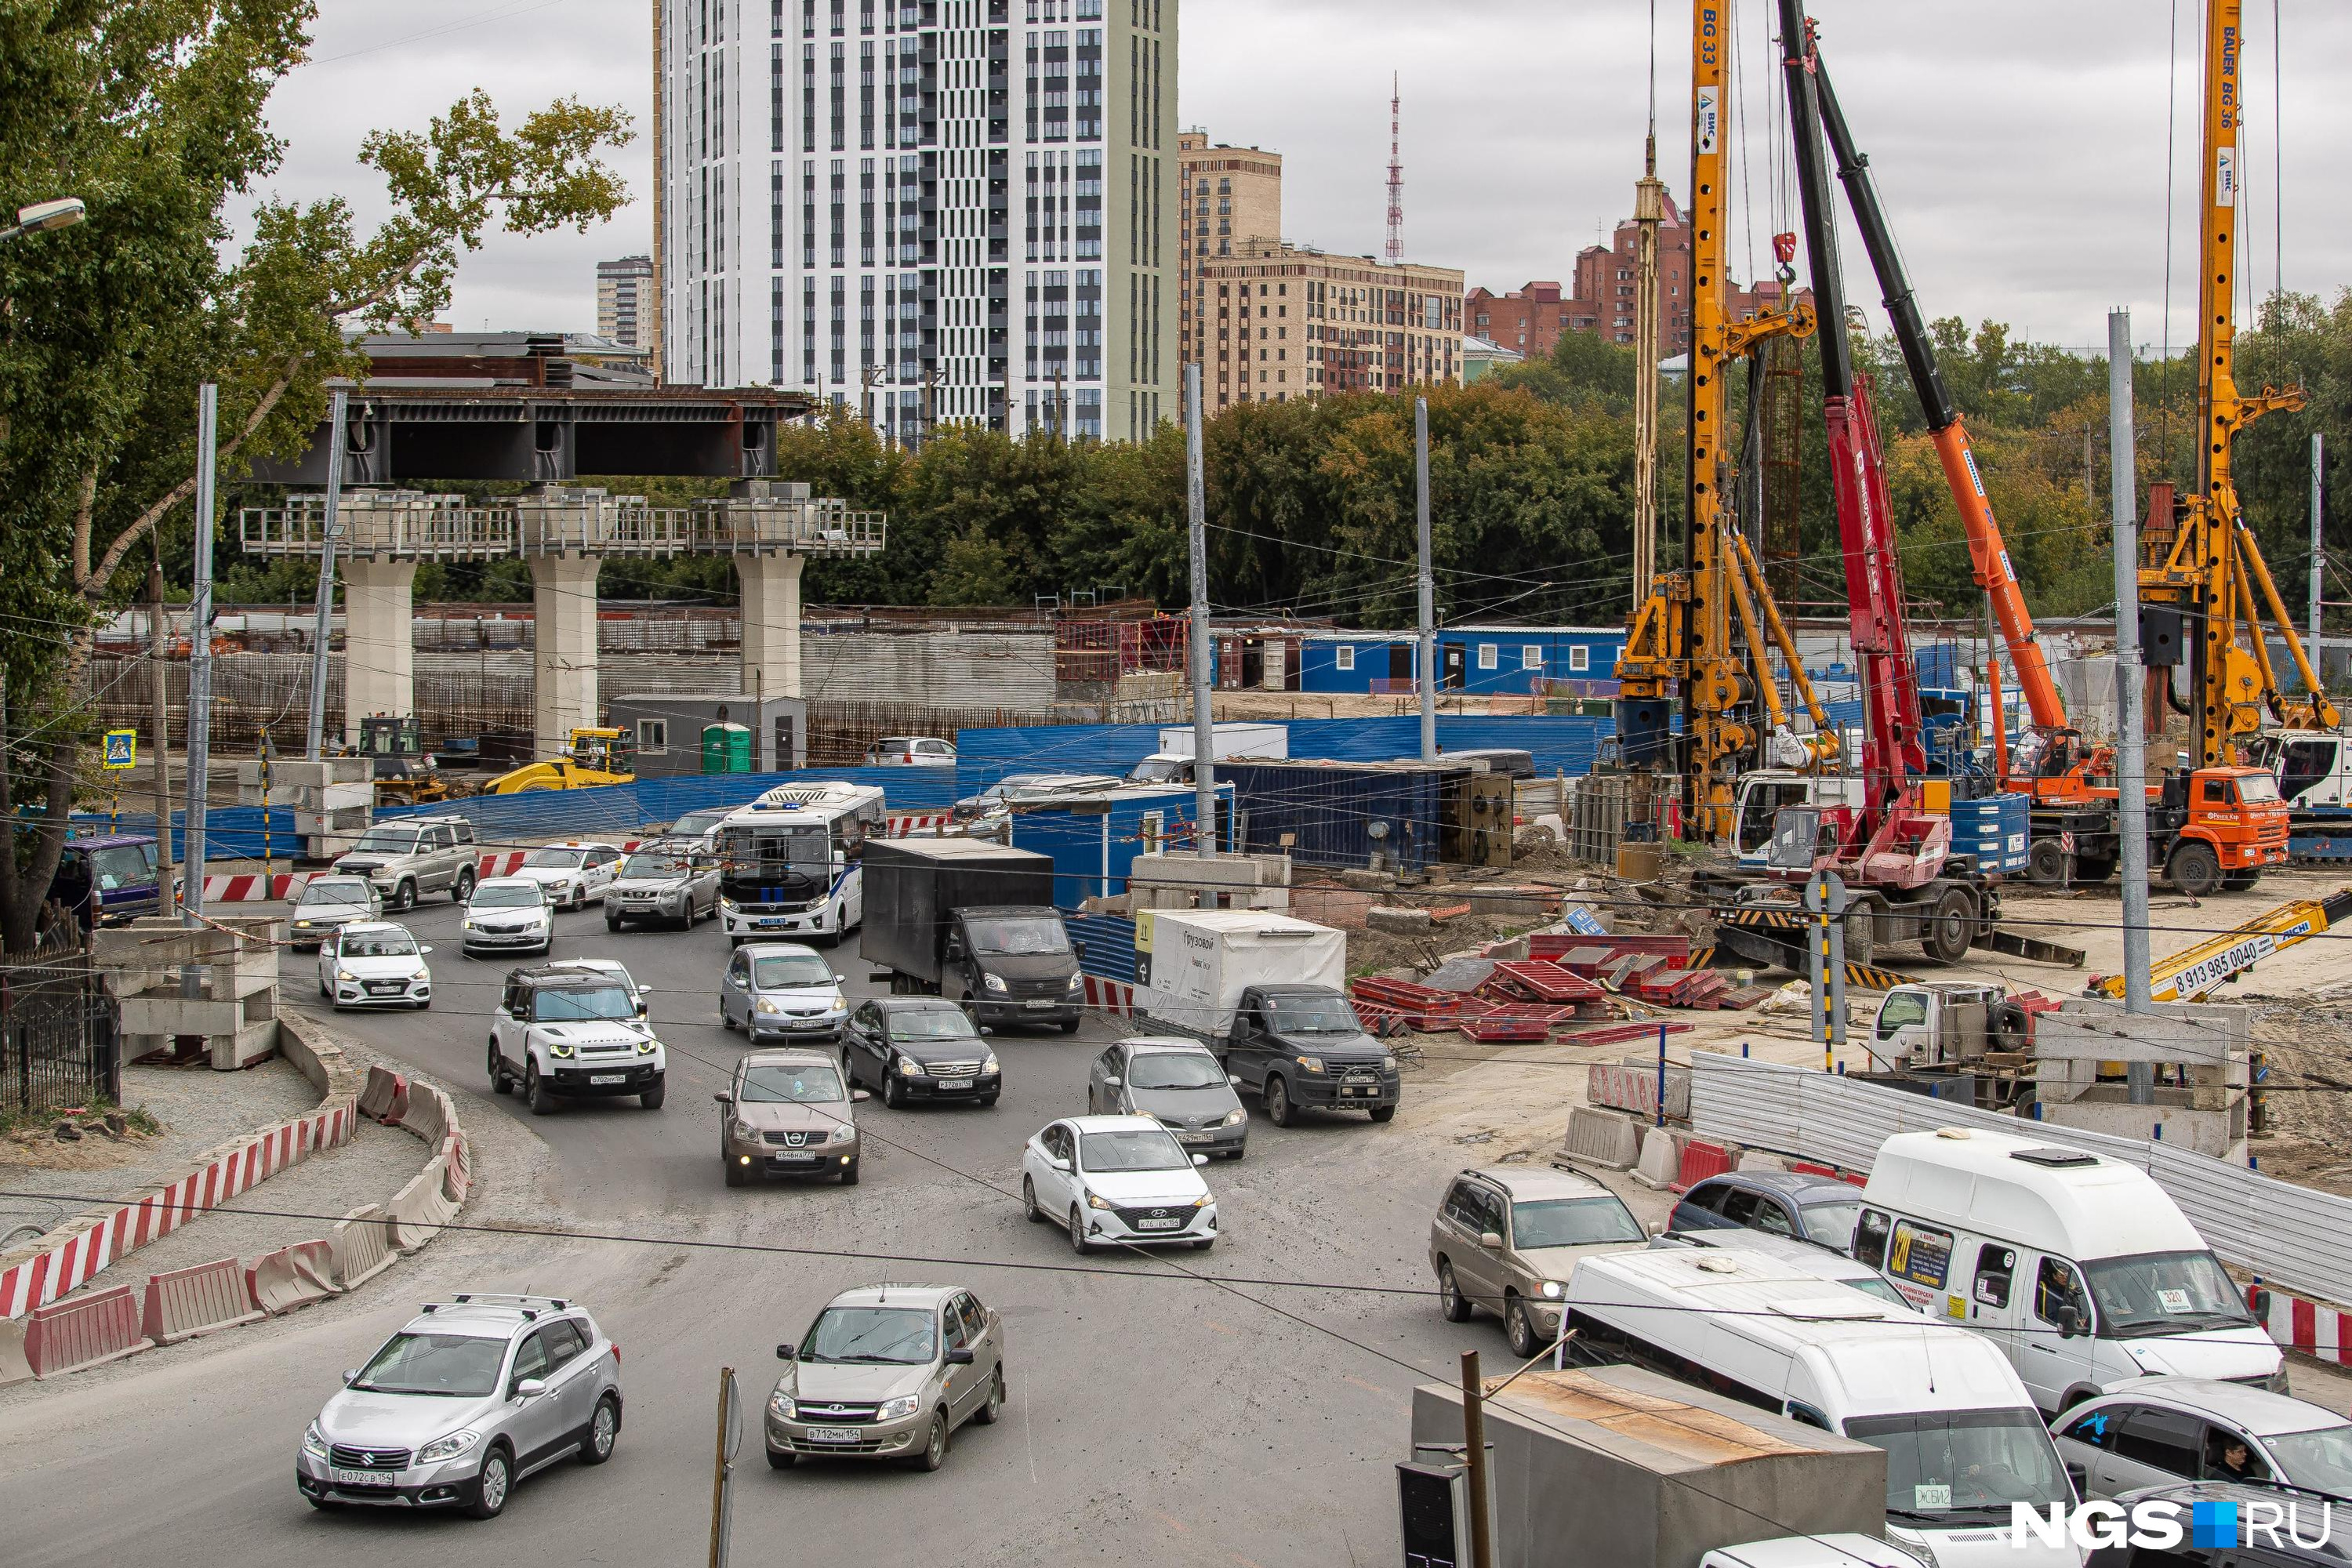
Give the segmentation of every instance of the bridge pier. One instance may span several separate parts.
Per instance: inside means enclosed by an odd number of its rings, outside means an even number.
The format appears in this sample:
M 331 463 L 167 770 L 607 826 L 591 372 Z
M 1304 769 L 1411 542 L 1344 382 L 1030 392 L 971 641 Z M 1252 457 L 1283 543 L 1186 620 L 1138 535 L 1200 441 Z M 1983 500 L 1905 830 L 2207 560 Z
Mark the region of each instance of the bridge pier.
M 740 588 L 742 691 L 767 697 L 803 697 L 801 580 L 805 558 L 796 554 L 745 554 L 734 558 Z
M 596 633 L 597 582 L 603 556 L 572 551 L 529 553 L 534 595 L 535 685 L 534 755 L 543 759 L 565 754 L 572 728 L 595 727 L 600 721 Z
M 413 587 L 417 563 L 415 557 L 355 556 L 338 563 L 344 581 L 345 627 L 343 739 L 348 745 L 359 744 L 362 718 L 378 714 L 406 718 L 414 713 Z

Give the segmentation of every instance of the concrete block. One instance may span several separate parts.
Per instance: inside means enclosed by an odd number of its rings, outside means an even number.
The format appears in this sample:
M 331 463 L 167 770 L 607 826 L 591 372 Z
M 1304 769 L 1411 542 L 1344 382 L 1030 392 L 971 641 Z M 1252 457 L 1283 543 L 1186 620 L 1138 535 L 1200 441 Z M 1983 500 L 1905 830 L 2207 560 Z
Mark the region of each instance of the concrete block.
M 239 1070 L 268 1058 L 278 1049 L 279 1025 L 274 1017 L 253 1019 L 232 1034 L 215 1034 L 209 1037 L 210 1068 L 218 1071 Z
M 257 1306 L 270 1315 L 278 1315 L 341 1293 L 333 1281 L 332 1247 L 324 1240 L 299 1242 L 261 1256 L 246 1272 L 247 1289 Z
M 22 1319 L 0 1321 L 0 1388 L 28 1380 L 35 1375 L 26 1352 L 26 1325 Z
M 1341 869 L 1333 873 L 1334 879 L 1342 886 L 1360 890 L 1381 891 L 1392 889 L 1398 885 L 1395 873 L 1384 871 Z
M 1673 1189 L 1680 1176 L 1684 1144 L 1687 1135 L 1672 1130 L 1650 1126 L 1643 1129 L 1641 1149 L 1633 1172 L 1634 1178 L 1652 1189 L 1664 1191 Z
M 391 1219 L 376 1205 L 353 1210 L 332 1227 L 328 1242 L 330 1252 L 330 1278 L 336 1287 L 348 1292 L 383 1270 L 397 1257 Z
M 1776 1154 L 1757 1151 L 1743 1151 L 1738 1159 L 1737 1169 L 1742 1171 L 1786 1172 L 1789 1168 L 1786 1160 Z
M 1585 1107 L 1572 1108 L 1562 1152 L 1568 1161 L 1613 1170 L 1626 1170 L 1637 1163 L 1642 1141 L 1642 1128 L 1630 1117 L 1605 1110 Z
M 1377 906 L 1366 911 L 1365 925 L 1370 930 L 1404 934 L 1425 934 L 1432 931 L 1434 923 L 1430 910 L 1393 906 Z

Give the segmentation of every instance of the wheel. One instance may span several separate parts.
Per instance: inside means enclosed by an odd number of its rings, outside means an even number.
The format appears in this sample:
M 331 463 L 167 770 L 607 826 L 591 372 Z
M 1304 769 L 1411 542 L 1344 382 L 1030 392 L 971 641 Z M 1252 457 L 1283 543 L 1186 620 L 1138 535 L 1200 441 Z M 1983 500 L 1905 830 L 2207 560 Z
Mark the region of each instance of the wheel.
M 1514 1292 L 1507 1294 L 1504 1317 L 1507 1340 L 1514 1356 L 1523 1361 L 1530 1360 L 1538 1353 L 1538 1346 L 1536 1332 L 1524 1299 Z
M 850 1163 L 841 1168 L 839 1175 L 840 1184 L 845 1186 L 859 1184 L 860 1176 L 859 1162 L 854 1158 Z
M 766 1450 L 768 1465 L 772 1468 L 780 1470 L 792 1468 L 795 1462 L 796 1456 L 789 1452 L 781 1452 L 771 1448 Z
M 1046 1216 L 1037 1205 L 1033 1180 L 1024 1174 L 1022 1185 L 1022 1194 L 1025 1216 L 1033 1225 L 1045 1223 Z
M 331 992 L 329 984 L 322 973 L 318 984 L 319 994 L 322 997 L 331 997 Z
M 1093 1245 L 1086 1238 L 1082 1209 L 1074 1204 L 1070 1212 L 1067 1229 L 1073 1252 L 1080 1257 L 1089 1256 L 1094 1250 Z
M 1002 1364 L 992 1373 L 988 1397 L 981 1407 L 973 1413 L 971 1418 L 976 1425 L 993 1425 L 1001 1415 L 1005 1400 Z
M 1265 1080 L 1263 1095 L 1267 1117 L 1276 1126 L 1288 1128 L 1296 1123 L 1297 1112 L 1283 1078 L 1277 1074 L 1269 1074 Z
M 666 1098 L 666 1082 L 638 1095 L 640 1108 L 646 1110 L 656 1110 L 661 1108 Z
M 1059 1026 L 1065 1035 L 1074 1035 L 1077 1033 L 1083 1022 L 1083 1017 L 1065 1021 Z
M 726 1185 L 737 1188 L 750 1184 L 752 1174 L 749 1167 L 737 1159 L 727 1155 L 722 1150 L 722 1164 Z
M 1397 1111 L 1397 1107 L 1390 1105 L 1369 1108 L 1370 1119 L 1376 1123 L 1386 1123 L 1392 1121 Z
M 1469 1321 L 1475 1312 L 1474 1305 L 1461 1291 L 1450 1262 L 1441 1261 L 1438 1270 L 1438 1292 L 1441 1313 L 1447 1321 L 1461 1322 Z
M 2028 880 L 2038 885 L 2058 885 L 2067 880 L 2068 857 L 2061 841 L 2054 837 L 2032 840 L 2029 848 L 2027 869 Z
M 512 1089 L 512 1081 L 506 1074 L 495 1038 L 492 1038 L 488 1048 L 488 1074 L 493 1093 L 501 1095 L 509 1094 Z
M 523 1089 L 530 1109 L 533 1115 L 543 1116 L 554 1111 L 556 1104 L 555 1097 L 546 1087 L 536 1062 L 530 1062 L 526 1068 Z
M 2176 845 L 2168 863 L 2167 875 L 2179 891 L 2192 898 L 2210 897 L 2221 884 L 2221 874 L 2218 858 L 2210 846 L 2200 841 L 2189 840 Z
M 1977 901 L 1971 890 L 1958 886 L 1947 889 L 1938 898 L 1926 926 L 1922 944 L 1924 952 L 1931 958 L 1948 963 L 1963 961 L 1971 944 L 1977 927 Z
M 397 885 L 391 908 L 395 912 L 404 912 L 415 907 L 418 897 L 416 885 L 413 879 L 404 879 Z
M 416 1002 L 414 1005 L 414 1010 L 422 1011 L 429 1010 L 431 1004 L 430 998 L 426 998 Z
M 479 1521 L 497 1517 L 506 1505 L 511 1488 L 511 1463 L 505 1447 L 494 1447 L 483 1458 L 478 1477 L 465 1488 L 463 1507 L 470 1516 Z
M 883 1101 L 886 1107 L 896 1110 L 904 1108 L 906 1099 L 898 1076 L 886 1070 L 883 1084 Z
M 2258 868 L 2226 873 L 2223 878 L 2222 885 L 2225 890 L 2241 891 L 2251 889 L 2258 883 L 2261 874 Z
M 339 1511 L 341 1505 L 334 1501 L 318 1497 L 307 1492 L 303 1493 L 306 1501 L 314 1509 L 322 1511 Z
M 588 1436 L 580 1451 L 581 1461 L 587 1465 L 600 1465 L 611 1458 L 620 1426 L 620 1411 L 617 1400 L 608 1393 L 598 1403 L 593 1413 Z
M 1865 900 L 1851 904 L 1843 922 L 1843 955 L 1846 962 L 1867 965 L 1874 962 L 1877 931 L 1874 904 Z
M 926 1445 L 920 1452 L 909 1458 L 911 1468 L 933 1473 L 941 1468 L 947 1456 L 950 1440 L 949 1425 L 944 1410 L 934 1413 Z
M 451 897 L 454 903 L 461 906 L 467 902 L 477 881 L 475 869 L 469 867 L 460 869 L 451 887 Z
M 997 1103 L 1000 1097 L 996 1094 L 979 1098 L 977 1102 L 982 1109 L 993 1107 Z
M 618 932 L 622 928 L 622 921 L 615 915 L 608 911 L 604 919 L 608 932 Z
M 1213 1248 L 1215 1237 L 1208 1237 L 1194 1240 L 1191 1244 L 1193 1250 L 1206 1252 Z
M 727 1005 L 722 998 L 721 1006 L 721 1021 L 723 1029 L 730 1032 L 735 1031 L 739 1026 Z

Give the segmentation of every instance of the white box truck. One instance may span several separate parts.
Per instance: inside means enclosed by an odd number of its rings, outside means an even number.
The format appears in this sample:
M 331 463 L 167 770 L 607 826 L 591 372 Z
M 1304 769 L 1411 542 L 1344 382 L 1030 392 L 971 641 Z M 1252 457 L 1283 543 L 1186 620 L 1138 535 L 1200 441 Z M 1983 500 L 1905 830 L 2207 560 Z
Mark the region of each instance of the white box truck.
M 1244 760 L 1285 760 L 1288 755 L 1288 726 L 1280 723 L 1225 722 L 1213 725 L 1212 761 Z M 1191 726 L 1161 728 L 1157 751 L 1136 764 L 1127 776 L 1129 783 L 1192 783 L 1192 760 L 1195 753 L 1195 730 Z
M 1206 1038 L 1234 1076 L 1263 1094 L 1267 1115 L 1278 1125 L 1291 1125 L 1301 1107 L 1367 1110 L 1377 1123 L 1392 1120 L 1402 1089 L 1394 1054 L 1365 1032 L 1342 989 L 1346 976 L 1345 933 L 1291 917 L 1257 910 L 1138 911 L 1136 1011 L 1151 1024 Z

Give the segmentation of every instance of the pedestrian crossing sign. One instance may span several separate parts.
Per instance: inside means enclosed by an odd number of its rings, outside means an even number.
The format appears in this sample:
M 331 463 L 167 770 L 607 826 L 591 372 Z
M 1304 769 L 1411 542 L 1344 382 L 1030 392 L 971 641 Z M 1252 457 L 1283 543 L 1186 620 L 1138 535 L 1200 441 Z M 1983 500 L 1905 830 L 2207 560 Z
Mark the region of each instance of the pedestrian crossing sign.
M 130 728 L 105 731 L 102 765 L 106 770 L 120 771 L 131 769 L 135 765 L 137 731 Z

